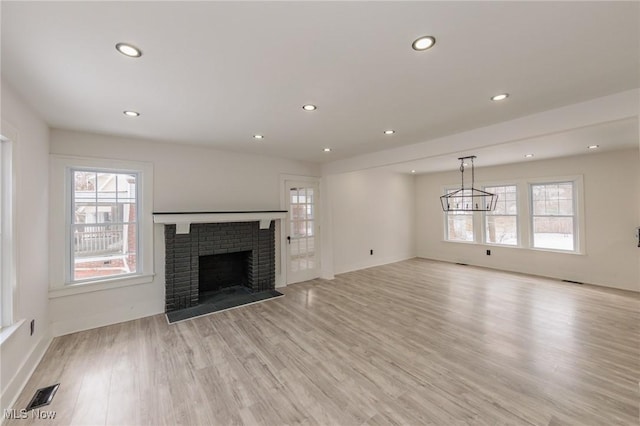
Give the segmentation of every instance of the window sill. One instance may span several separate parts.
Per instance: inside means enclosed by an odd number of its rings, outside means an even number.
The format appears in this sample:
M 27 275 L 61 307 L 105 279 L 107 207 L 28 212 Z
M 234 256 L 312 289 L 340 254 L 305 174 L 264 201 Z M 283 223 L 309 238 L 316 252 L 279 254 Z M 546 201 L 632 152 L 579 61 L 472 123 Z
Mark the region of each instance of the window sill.
M 155 274 L 150 274 L 146 275 L 141 275 L 123 278 L 116 278 L 68 285 L 61 287 L 50 288 L 49 293 L 49 299 L 51 299 L 79 294 L 108 290 L 125 287 L 151 283 L 154 278 Z
M 541 252 L 556 253 L 560 254 L 579 255 L 586 255 L 586 253 L 579 251 L 556 250 L 553 249 L 541 248 L 530 247 L 529 250 Z
M 6 341 L 18 330 L 25 321 L 25 319 L 22 319 L 18 321 L 9 326 L 3 327 L 0 330 L 0 345 L 1 347 L 4 343 Z
M 481 245 L 473 241 L 467 241 L 449 240 L 441 240 L 442 242 L 447 243 L 461 244 L 470 245 Z
M 530 247 L 526 247 L 518 245 L 505 245 L 485 243 L 480 243 L 469 241 L 462 241 L 444 240 L 440 240 L 444 243 L 462 244 L 467 245 L 476 246 L 480 248 L 484 247 L 489 248 L 500 248 L 522 250 L 529 250 L 538 252 L 542 252 L 562 254 L 583 256 L 586 255 L 586 252 L 580 251 L 575 251 L 559 250 L 539 248 Z

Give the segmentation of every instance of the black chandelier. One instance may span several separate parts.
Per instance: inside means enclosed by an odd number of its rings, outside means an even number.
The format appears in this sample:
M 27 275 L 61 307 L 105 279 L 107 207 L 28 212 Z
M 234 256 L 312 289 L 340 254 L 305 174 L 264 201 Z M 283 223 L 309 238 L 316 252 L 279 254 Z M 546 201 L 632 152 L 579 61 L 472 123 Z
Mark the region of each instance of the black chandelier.
M 467 156 L 458 158 L 461 161 L 460 170 L 462 177 L 461 188 L 440 197 L 440 199 L 443 211 L 447 212 L 464 211 L 462 212 L 485 211 L 492 211 L 495 209 L 498 197 L 498 195 L 474 188 L 474 160 L 477 156 Z M 465 161 L 471 159 L 471 171 L 472 175 L 470 188 L 465 188 L 464 173 Z

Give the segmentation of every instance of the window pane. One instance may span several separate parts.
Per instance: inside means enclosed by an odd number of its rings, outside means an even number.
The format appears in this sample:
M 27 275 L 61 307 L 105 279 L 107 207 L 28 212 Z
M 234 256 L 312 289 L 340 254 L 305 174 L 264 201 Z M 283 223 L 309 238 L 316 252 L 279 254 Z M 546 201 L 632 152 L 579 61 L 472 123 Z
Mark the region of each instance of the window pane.
M 77 224 L 92 223 L 96 223 L 96 216 L 97 216 L 95 203 L 77 202 L 75 204 L 73 222 Z
M 73 279 L 78 280 L 132 273 L 136 272 L 137 268 L 136 238 L 137 234 L 135 225 L 73 225 L 73 244 L 74 252 Z
M 484 187 L 485 191 L 496 194 L 497 196 L 496 208 L 492 211 L 487 213 L 488 214 L 498 215 L 517 214 L 517 189 L 515 185 L 506 185 L 507 186 Z
M 96 172 L 80 171 L 74 171 L 74 189 L 77 194 L 81 192 L 86 193 L 95 193 L 96 187 L 95 183 L 96 181 Z
M 561 250 L 575 250 L 573 192 L 574 182 L 558 182 L 560 183 L 539 184 L 531 185 L 533 206 L 533 247 Z
M 506 186 L 484 187 L 486 191 L 496 194 L 498 197 L 495 210 L 485 213 L 485 242 L 493 244 L 512 245 L 518 245 L 518 240 L 517 217 L 518 212 L 517 207 L 517 187 L 514 185 L 504 185 Z
M 297 258 L 300 252 L 299 245 L 299 240 L 297 239 L 291 239 L 289 244 L 290 246 L 290 254 L 292 258 Z
M 539 184 L 530 186 L 532 190 L 533 212 L 534 215 L 573 215 L 573 182 L 565 182 L 563 183 Z
M 448 240 L 455 241 L 473 241 L 473 216 L 469 214 L 447 214 L 448 228 Z
M 545 199 L 541 200 L 533 200 L 533 214 L 536 215 L 542 215 L 546 214 L 546 204 L 544 200 Z
M 553 199 L 551 200 L 547 200 L 545 203 L 545 215 L 555 215 L 559 214 L 559 208 L 558 210 L 559 205 L 557 199 Z
M 534 247 L 539 248 L 543 248 L 563 250 L 574 250 L 573 221 L 573 217 L 534 217 L 533 222 L 533 233 Z
M 488 243 L 509 245 L 518 245 L 517 230 L 517 220 L 516 216 L 488 216 L 486 218 L 486 240 Z
M 572 198 L 567 200 L 560 200 L 558 210 L 560 215 L 573 215 L 573 202 Z
M 71 270 L 73 280 L 80 280 L 133 273 L 137 272 L 137 209 L 136 190 L 137 178 L 136 174 L 114 173 L 78 170 L 72 172 L 73 180 L 73 213 L 71 231 L 73 254 Z

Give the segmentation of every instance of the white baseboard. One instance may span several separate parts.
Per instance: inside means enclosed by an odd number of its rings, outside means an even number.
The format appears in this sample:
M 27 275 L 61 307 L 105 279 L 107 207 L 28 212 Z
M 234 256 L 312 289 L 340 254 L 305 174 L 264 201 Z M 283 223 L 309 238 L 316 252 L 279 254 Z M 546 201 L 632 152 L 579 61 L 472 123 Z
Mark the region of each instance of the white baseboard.
M 18 398 L 48 349 L 52 341 L 52 336 L 48 330 L 40 339 L 29 354 L 25 357 L 23 362 L 13 376 L 0 396 L 0 404 L 3 414 L 5 409 L 12 408 L 16 403 Z M 0 424 L 4 424 L 7 419 L 3 415 L 0 420 Z
M 392 256 L 384 258 L 379 259 L 375 259 L 344 266 L 337 268 L 335 272 L 336 275 L 377 266 L 380 266 L 388 264 L 402 261 L 414 258 L 416 254 L 403 254 L 405 255 Z

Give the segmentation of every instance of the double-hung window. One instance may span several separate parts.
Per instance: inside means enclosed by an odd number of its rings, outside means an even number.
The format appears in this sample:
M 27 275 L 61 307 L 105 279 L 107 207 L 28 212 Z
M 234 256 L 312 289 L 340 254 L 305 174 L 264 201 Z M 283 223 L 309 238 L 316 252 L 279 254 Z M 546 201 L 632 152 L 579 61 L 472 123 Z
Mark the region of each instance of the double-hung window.
M 446 219 L 446 239 L 449 241 L 455 241 L 474 242 L 474 228 L 473 224 L 474 220 L 473 212 L 459 211 L 450 211 L 445 213 Z M 454 188 L 445 192 L 448 194 L 456 191 Z
M 532 215 L 532 233 L 533 238 L 532 247 L 537 248 L 559 250 L 574 251 L 576 246 L 576 217 L 575 188 L 573 180 L 565 182 L 543 183 L 530 184 Z
M 71 200 L 72 207 L 69 228 L 69 239 L 72 243 L 70 267 L 71 282 L 75 282 L 136 273 L 139 235 L 138 182 L 138 172 L 116 172 L 87 169 L 71 169 L 70 182 L 73 186 Z
M 61 297 L 71 294 L 116 286 L 134 285 L 151 282 L 153 278 L 153 164 L 144 162 L 91 158 L 52 156 L 50 185 L 51 189 L 51 234 L 50 243 L 51 297 Z
M 507 247 L 549 250 L 584 254 L 585 238 L 584 222 L 582 218 L 584 207 L 582 199 L 583 184 L 580 175 L 571 177 L 543 178 L 530 181 L 525 179 L 483 186 L 484 191 L 498 195 L 494 211 L 479 212 L 465 211 L 450 211 L 444 213 L 445 241 L 499 245 Z M 445 188 L 444 193 L 448 194 L 457 190 Z
M 518 208 L 517 185 L 505 185 L 503 186 L 497 186 L 485 187 L 484 190 L 497 195 L 497 201 L 495 210 L 486 212 L 484 216 L 485 222 L 485 233 L 484 238 L 486 243 L 493 244 L 518 246 Z

